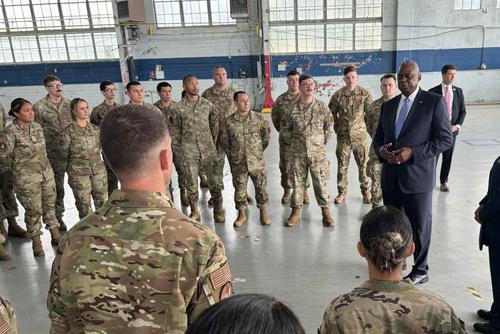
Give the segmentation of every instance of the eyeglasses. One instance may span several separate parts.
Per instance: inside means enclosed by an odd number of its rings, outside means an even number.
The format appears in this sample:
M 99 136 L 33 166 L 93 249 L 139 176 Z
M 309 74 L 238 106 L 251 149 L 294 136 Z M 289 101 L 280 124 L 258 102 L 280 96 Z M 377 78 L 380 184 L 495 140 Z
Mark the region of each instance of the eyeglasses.
M 52 88 L 56 87 L 54 88 L 59 88 L 63 87 L 63 84 L 61 83 L 59 84 L 52 84 L 47 86 L 48 88 Z

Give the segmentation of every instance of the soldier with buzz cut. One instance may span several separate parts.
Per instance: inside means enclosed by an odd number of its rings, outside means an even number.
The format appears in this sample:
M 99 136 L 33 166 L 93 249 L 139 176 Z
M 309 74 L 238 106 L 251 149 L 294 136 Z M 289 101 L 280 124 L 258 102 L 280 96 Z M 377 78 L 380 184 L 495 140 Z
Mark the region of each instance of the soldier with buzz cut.
M 235 189 L 234 198 L 238 216 L 233 225 L 235 228 L 243 225 L 246 221 L 245 211 L 248 205 L 247 196 L 247 191 L 248 177 L 250 177 L 255 187 L 257 205 L 260 210 L 260 221 L 262 225 L 269 225 L 271 222 L 269 218 L 267 209 L 269 200 L 266 188 L 267 182 L 267 176 L 266 172 L 263 152 L 268 146 L 270 138 L 270 126 L 268 121 L 264 119 L 262 115 L 251 111 L 249 99 L 248 95 L 243 91 L 239 91 L 234 94 L 234 101 L 237 111 L 229 116 L 226 120 L 225 125 L 221 129 L 221 143 L 225 150 L 230 164 L 233 181 L 233 185 Z
M 206 174 L 211 195 L 214 200 L 213 206 L 214 222 L 219 223 L 224 223 L 225 219 L 222 209 L 222 191 L 223 187 L 217 171 L 217 152 L 216 143 L 218 142 L 220 125 L 219 112 L 215 106 L 208 100 L 199 95 L 199 80 L 193 75 L 188 75 L 183 78 L 183 87 L 186 92 L 185 97 L 173 107 L 168 126 L 172 136 L 172 147 L 174 152 L 181 152 L 183 159 L 183 173 L 185 177 L 188 199 L 191 210 L 190 217 L 196 220 L 201 219 L 198 207 L 199 192 L 198 183 L 198 175 L 202 169 Z
M 161 110 L 159 108 L 152 104 L 148 103 L 144 101 L 145 93 L 144 89 L 141 83 L 137 81 L 131 81 L 126 84 L 125 91 L 126 94 L 129 98 L 129 103 L 131 104 L 144 106 L 150 109 L 161 113 Z
M 59 223 L 59 229 L 62 231 L 68 230 L 62 218 L 65 210 L 64 203 L 64 179 L 67 166 L 67 161 L 62 153 L 60 142 L 60 135 L 63 129 L 67 127 L 72 121 L 70 113 L 70 100 L 62 97 L 63 85 L 58 77 L 51 75 L 48 75 L 42 80 L 48 95 L 37 102 L 32 106 L 35 113 L 35 121 L 42 126 L 46 143 L 47 155 L 53 170 L 56 187 L 56 196 L 55 211 L 56 217 Z
M 330 200 L 328 188 L 330 162 L 327 158 L 325 147 L 331 136 L 333 119 L 326 105 L 322 102 L 314 98 L 315 84 L 313 77 L 307 74 L 302 74 L 299 79 L 300 98 L 293 104 L 287 116 L 286 124 L 288 124 L 292 139 L 290 149 L 292 154 L 291 163 L 293 174 L 293 188 L 291 205 L 292 212 L 285 225 L 290 227 L 297 225 L 300 220 L 300 214 L 303 203 L 303 198 L 308 174 L 311 173 L 316 200 L 322 211 L 322 222 L 325 227 L 334 227 L 334 220 L 329 210 Z
M 366 167 L 368 159 L 368 147 L 367 132 L 364 117 L 367 112 L 372 101 L 372 96 L 366 89 L 358 85 L 358 78 L 356 66 L 349 65 L 343 71 L 343 80 L 347 85 L 335 92 L 328 104 L 334 118 L 334 129 L 337 135 L 337 141 L 336 154 L 338 162 L 337 183 L 338 195 L 335 199 L 336 204 L 344 203 L 348 187 L 348 169 L 351 152 L 353 152 L 358 169 L 360 186 L 363 198 L 363 203 L 367 204 L 371 203 L 370 180 L 366 172 Z
M 4 299 L 4 298 L 0 297 L 0 334 L 17 334 L 17 324 L 16 315 L 13 307 L 8 300 Z
M 165 190 L 173 169 L 171 142 L 167 127 L 161 114 L 142 106 L 128 104 L 114 109 L 106 116 L 101 125 L 101 142 L 103 151 L 121 184 L 121 190 L 115 190 L 104 206 L 77 223 L 62 239 L 52 266 L 47 303 L 51 325 L 50 334 L 93 333 L 122 334 L 126 333 L 183 334 L 187 327 L 203 310 L 221 300 L 232 295 L 231 275 L 223 244 L 215 232 L 184 215 L 174 207 Z

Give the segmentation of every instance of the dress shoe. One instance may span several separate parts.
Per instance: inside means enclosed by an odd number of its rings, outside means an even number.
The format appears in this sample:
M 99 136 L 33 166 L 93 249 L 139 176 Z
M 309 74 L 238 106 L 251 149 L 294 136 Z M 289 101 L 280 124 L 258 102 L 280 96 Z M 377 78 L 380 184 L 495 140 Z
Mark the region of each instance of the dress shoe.
M 489 321 L 496 318 L 500 318 L 500 316 L 497 312 L 493 311 L 489 311 L 482 309 L 481 309 L 477 311 L 477 315 L 483 319 Z
M 500 334 L 500 328 L 496 328 L 489 322 L 487 323 L 475 323 L 474 322 L 473 327 L 477 332 L 491 334 Z
M 446 182 L 444 184 L 443 182 L 440 186 L 440 191 L 445 192 L 449 192 L 449 189 Z
M 336 204 L 341 204 L 345 202 L 345 194 L 341 194 L 343 193 L 339 194 L 338 195 L 335 199 L 334 202 Z
M 428 274 L 418 274 L 410 273 L 410 274 L 404 277 L 404 279 L 409 279 L 414 285 L 421 284 L 425 283 L 429 281 L 429 277 Z

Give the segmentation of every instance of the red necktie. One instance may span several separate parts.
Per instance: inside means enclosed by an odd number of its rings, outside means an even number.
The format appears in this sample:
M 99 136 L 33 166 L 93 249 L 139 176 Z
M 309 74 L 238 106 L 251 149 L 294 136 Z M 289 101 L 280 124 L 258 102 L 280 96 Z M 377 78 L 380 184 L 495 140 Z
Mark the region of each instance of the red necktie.
M 452 110 L 451 112 L 452 106 L 452 98 L 451 85 L 447 85 L 445 89 L 445 101 L 447 106 L 447 110 L 449 115 L 450 121 L 451 119 Z

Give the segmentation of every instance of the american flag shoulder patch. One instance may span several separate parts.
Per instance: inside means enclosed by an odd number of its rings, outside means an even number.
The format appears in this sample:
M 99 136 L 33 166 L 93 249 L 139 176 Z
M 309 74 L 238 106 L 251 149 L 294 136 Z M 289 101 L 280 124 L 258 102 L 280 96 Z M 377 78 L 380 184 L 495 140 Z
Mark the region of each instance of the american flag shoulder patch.
M 216 290 L 220 288 L 226 283 L 231 281 L 231 275 L 228 263 L 226 262 L 223 266 L 213 272 L 209 275 L 210 279 L 210 281 L 214 290 Z
M 10 331 L 11 327 L 9 321 L 6 319 L 1 315 L 0 316 L 0 334 L 4 334 Z

